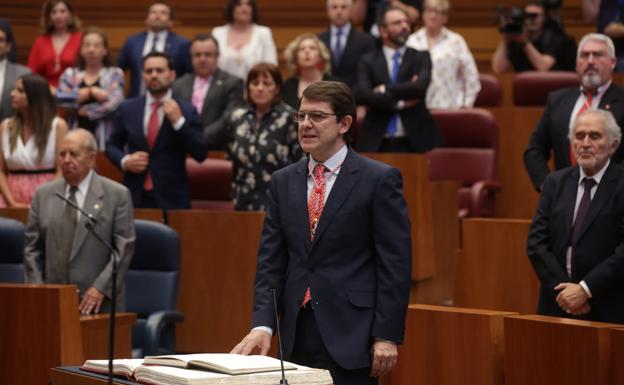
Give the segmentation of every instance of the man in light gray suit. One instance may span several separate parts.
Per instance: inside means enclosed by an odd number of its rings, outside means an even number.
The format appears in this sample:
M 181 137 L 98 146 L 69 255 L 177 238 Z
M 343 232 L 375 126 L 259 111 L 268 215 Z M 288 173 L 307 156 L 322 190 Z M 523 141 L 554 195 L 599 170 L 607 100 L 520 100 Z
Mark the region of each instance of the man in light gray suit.
M 19 76 L 32 72 L 27 67 L 13 63 L 8 60 L 8 56 L 11 50 L 12 45 L 9 39 L 9 32 L 8 25 L 4 23 L 0 23 L 0 121 L 1 121 L 13 115 L 13 110 L 11 107 L 11 101 L 10 92 L 14 89 L 16 80 Z
M 32 202 L 25 234 L 24 260 L 26 281 L 32 283 L 77 284 L 79 291 L 79 309 L 82 315 L 110 311 L 112 260 L 108 249 L 87 231 L 85 224 L 89 219 L 62 201 L 58 194 L 70 200 L 94 217 L 94 230 L 113 247 L 118 258 L 117 309 L 123 311 L 125 307 L 124 277 L 133 255 L 135 238 L 132 201 L 128 188 L 93 172 L 97 147 L 95 139 L 91 133 L 83 129 L 75 129 L 65 135 L 59 148 L 59 155 L 63 178 L 44 184 L 38 189 Z
M 173 96 L 178 97 L 193 104 L 202 118 L 204 137 L 209 150 L 227 150 L 228 135 L 227 130 L 230 113 L 235 106 L 243 101 L 243 80 L 219 69 L 217 65 L 219 54 L 218 43 L 210 33 L 198 34 L 193 40 L 190 49 L 193 68 L 193 74 L 187 74 L 176 80 L 173 86 Z

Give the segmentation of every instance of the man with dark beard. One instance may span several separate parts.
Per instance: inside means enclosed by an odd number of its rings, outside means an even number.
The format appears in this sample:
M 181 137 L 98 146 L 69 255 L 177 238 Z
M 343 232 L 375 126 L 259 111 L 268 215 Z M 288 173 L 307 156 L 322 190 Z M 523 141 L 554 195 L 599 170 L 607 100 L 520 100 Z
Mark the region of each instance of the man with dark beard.
M 124 172 L 124 183 L 131 192 L 134 207 L 143 208 L 183 209 L 190 208 L 190 195 L 185 163 L 187 153 L 200 163 L 205 159 L 207 150 L 202 136 L 201 119 L 191 104 L 172 97 L 171 87 L 175 79 L 175 74 L 171 60 L 165 53 L 153 52 L 143 58 L 143 80 L 148 91 L 145 95 L 127 100 L 119 106 L 115 116 L 113 130 L 106 147 L 106 153 L 110 160 Z
M 554 154 L 555 170 L 557 170 L 577 164 L 569 145 L 568 133 L 576 118 L 580 113 L 592 109 L 602 109 L 610 111 L 621 128 L 624 121 L 624 89 L 612 83 L 612 76 L 616 61 L 614 44 L 608 36 L 602 34 L 592 33 L 584 36 L 580 42 L 577 54 L 576 71 L 579 77 L 580 87 L 573 87 L 555 91 L 549 94 L 546 107 L 532 135 L 524 154 L 525 167 L 537 191 L 541 191 L 545 178 L 551 171 L 548 166 L 551 150 Z M 617 164 L 624 160 L 624 151 L 621 145 L 611 157 Z
M 425 152 L 436 146 L 441 140 L 441 136 L 425 104 L 425 95 L 431 79 L 431 60 L 428 52 L 405 47 L 405 43 L 411 31 L 407 14 L 400 8 L 390 6 L 380 14 L 378 22 L 382 45 L 378 50 L 363 56 L 358 68 L 357 78 L 354 88 L 356 104 L 368 106 L 368 111 L 358 136 L 357 150 L 367 152 Z

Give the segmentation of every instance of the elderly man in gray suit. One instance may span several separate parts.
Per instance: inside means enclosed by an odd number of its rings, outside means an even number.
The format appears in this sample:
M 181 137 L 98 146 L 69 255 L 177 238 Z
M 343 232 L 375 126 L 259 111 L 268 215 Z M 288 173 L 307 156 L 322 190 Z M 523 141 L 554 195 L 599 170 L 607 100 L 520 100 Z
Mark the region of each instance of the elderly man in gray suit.
M 209 150 L 226 150 L 228 141 L 227 129 L 231 109 L 243 101 L 243 80 L 219 69 L 217 65 L 219 54 L 219 47 L 217 42 L 211 34 L 203 33 L 197 35 L 192 41 L 190 50 L 193 68 L 193 74 L 188 73 L 176 80 L 173 86 L 173 95 L 193 104 L 202 118 L 204 137 Z
M 24 258 L 26 282 L 33 283 L 77 284 L 79 292 L 79 309 L 82 315 L 110 311 L 112 260 L 108 249 L 86 230 L 85 224 L 89 219 L 61 200 L 60 194 L 94 217 L 94 230 L 113 247 L 118 258 L 117 310 L 125 310 L 124 277 L 133 255 L 135 238 L 132 201 L 128 189 L 122 185 L 99 175 L 93 170 L 97 148 L 96 140 L 91 133 L 83 129 L 75 129 L 65 135 L 58 150 L 63 178 L 42 185 L 37 191 L 33 199 L 26 228 Z
M 5 119 L 13 115 L 13 111 L 11 107 L 11 102 L 10 93 L 15 87 L 15 83 L 18 77 L 31 72 L 27 67 L 13 63 L 8 60 L 8 56 L 11 50 L 12 45 L 9 39 L 9 28 L 8 24 L 0 23 L 0 122 Z

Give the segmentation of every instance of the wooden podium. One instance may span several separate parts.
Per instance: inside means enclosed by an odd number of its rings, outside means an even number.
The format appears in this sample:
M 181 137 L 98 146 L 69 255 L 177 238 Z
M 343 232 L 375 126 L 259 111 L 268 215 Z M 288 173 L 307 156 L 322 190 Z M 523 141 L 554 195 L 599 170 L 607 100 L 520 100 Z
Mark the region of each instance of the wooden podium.
M 534 315 L 506 317 L 504 323 L 505 345 L 505 385 L 609 385 L 610 361 L 610 331 L 622 325 Z
M 456 306 L 516 312 L 523 314 L 535 313 L 538 295 L 539 283 L 526 253 L 526 244 L 530 220 L 494 219 L 464 219 L 462 230 L 463 248 L 457 264 L 457 275 L 454 300 Z
M 48 383 L 49 368 L 61 365 L 81 365 L 86 358 L 107 358 L 109 315 L 88 316 L 81 318 L 78 312 L 78 299 L 76 285 L 48 285 L 0 284 L 0 343 L 0 384 L 40 385 Z M 130 338 L 131 326 L 135 318 L 134 314 L 123 313 L 117 315 L 116 342 L 116 358 L 129 358 L 131 354 L 131 342 Z
M 426 305 L 410 305 L 408 311 L 404 344 L 399 347 L 399 356 L 397 366 L 392 370 L 388 384 L 397 385 L 427 384 L 446 385 L 461 385 L 465 384 L 486 385 L 503 385 L 503 317 L 516 313 Z

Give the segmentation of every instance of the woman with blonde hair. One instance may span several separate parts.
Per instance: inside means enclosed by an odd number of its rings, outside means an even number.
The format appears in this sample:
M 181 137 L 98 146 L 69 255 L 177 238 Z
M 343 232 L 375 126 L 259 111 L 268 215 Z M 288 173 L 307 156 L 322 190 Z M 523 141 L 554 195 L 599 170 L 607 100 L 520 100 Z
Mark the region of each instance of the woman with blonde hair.
M 318 81 L 325 80 L 336 80 L 330 75 L 331 69 L 331 59 L 329 51 L 325 45 L 316 35 L 307 33 L 298 36 L 285 48 L 284 55 L 288 72 L 291 77 L 285 81 L 282 87 L 282 97 L 284 101 L 294 109 L 298 109 L 300 97 L 307 86 Z
M 14 116 L 3 121 L 0 126 L 0 207 L 28 207 L 38 186 L 60 175 L 60 169 L 57 165 L 58 159 L 56 155 L 56 150 L 60 141 L 67 131 L 67 125 L 63 119 L 55 116 L 56 109 L 54 100 L 45 79 L 39 75 L 30 74 L 21 76 L 17 79 L 15 88 L 11 93 L 11 99 L 12 107 L 15 112 Z
M 41 27 L 43 34 L 36 39 L 31 49 L 28 59 L 28 66 L 34 73 L 42 76 L 46 79 L 53 91 L 58 87 L 59 79 L 65 69 L 74 65 L 80 46 L 81 35 L 80 31 L 81 23 L 79 19 L 75 14 L 72 4 L 67 0 L 47 0 L 43 3 L 41 18 Z
M 429 51 L 432 63 L 432 72 L 431 81 L 426 94 L 426 106 L 430 109 L 452 109 L 468 107 L 472 107 L 481 87 L 476 63 L 465 41 L 462 36 L 446 28 L 450 6 L 449 0 L 425 0 L 422 16 L 424 26 L 410 36 L 406 42 L 406 46 L 420 50 Z

